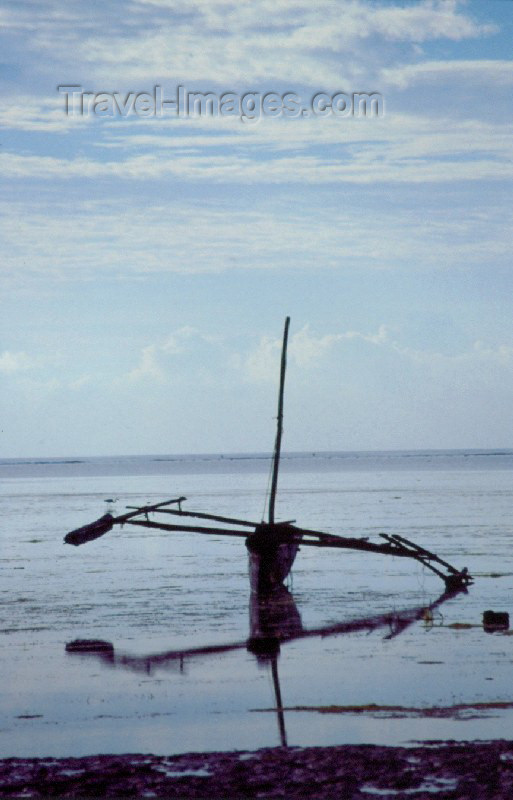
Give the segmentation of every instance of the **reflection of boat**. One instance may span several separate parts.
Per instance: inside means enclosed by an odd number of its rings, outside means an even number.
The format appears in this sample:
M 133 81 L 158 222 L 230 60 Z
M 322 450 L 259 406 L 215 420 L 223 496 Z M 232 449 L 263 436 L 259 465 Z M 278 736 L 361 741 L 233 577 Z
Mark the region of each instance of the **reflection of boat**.
M 275 643 L 300 638 L 305 635 L 300 614 L 292 595 L 284 586 L 280 586 L 272 593 L 265 595 L 251 593 L 249 607 L 249 626 L 250 634 L 247 644 L 247 649 L 257 655 L 265 653 L 267 644 L 272 650 Z
M 195 658 L 213 656 L 237 650 L 247 649 L 259 659 L 280 650 L 281 644 L 300 639 L 341 635 L 364 631 L 370 632 L 382 628 L 390 629 L 385 638 L 394 638 L 415 622 L 428 617 L 431 612 L 460 592 L 445 592 L 432 603 L 344 621 L 336 623 L 307 629 L 303 628 L 300 614 L 292 595 L 285 587 L 279 587 L 276 591 L 260 597 L 251 593 L 249 610 L 250 632 L 248 639 L 228 643 L 166 651 L 139 656 L 118 652 L 111 643 L 103 640 L 76 639 L 66 645 L 66 652 L 96 657 L 110 665 L 151 674 L 151 670 Z
M 69 642 L 66 646 L 66 653 L 73 655 L 97 659 L 107 667 L 120 668 L 151 675 L 155 669 L 174 667 L 184 674 L 186 661 L 193 659 L 205 658 L 245 649 L 253 654 L 261 666 L 270 667 L 273 683 L 280 740 L 282 747 L 287 745 L 283 705 L 278 670 L 278 658 L 283 643 L 306 638 L 335 636 L 364 631 L 369 632 L 387 627 L 386 639 L 395 638 L 416 621 L 432 618 L 432 612 L 448 600 L 456 596 L 457 592 L 445 592 L 433 602 L 429 604 L 362 618 L 342 621 L 338 623 L 307 629 L 303 628 L 300 614 L 290 592 L 283 586 L 263 597 L 251 592 L 249 610 L 250 634 L 248 640 L 224 644 L 138 655 L 120 652 L 109 641 L 80 639 Z
M 283 405 L 289 318 L 286 317 L 282 349 L 276 438 L 272 463 L 271 486 L 268 510 L 268 520 L 259 523 L 207 513 L 182 510 L 182 502 L 187 498 L 181 497 L 151 505 L 134 508 L 126 514 L 115 517 L 109 513 L 94 522 L 66 534 L 64 542 L 79 545 L 99 537 L 110 531 L 116 525 L 129 524 L 172 532 L 184 532 L 241 537 L 245 539 L 249 555 L 249 569 L 251 590 L 259 594 L 268 593 L 282 585 L 289 573 L 300 546 L 308 546 L 350 549 L 415 559 L 442 578 L 448 591 L 463 589 L 473 581 L 466 569 L 459 570 L 433 553 L 398 535 L 379 534 L 385 541 L 381 543 L 373 543 L 364 538 L 346 537 L 298 527 L 291 522 L 277 522 L 274 518 L 283 425 Z M 208 521 L 209 525 L 197 524 L 172 524 L 148 519 L 150 513 L 171 515 Z

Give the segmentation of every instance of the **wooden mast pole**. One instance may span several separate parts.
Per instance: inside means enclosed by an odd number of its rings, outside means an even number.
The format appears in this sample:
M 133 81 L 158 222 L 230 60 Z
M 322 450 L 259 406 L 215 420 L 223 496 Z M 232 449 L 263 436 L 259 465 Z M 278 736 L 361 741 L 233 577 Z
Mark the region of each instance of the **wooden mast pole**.
M 277 424 L 277 430 L 273 460 L 273 468 L 269 507 L 269 524 L 274 524 L 274 516 L 277 487 L 283 423 L 283 409 L 284 389 L 286 366 L 286 360 L 288 333 L 290 319 L 287 315 L 285 322 L 281 359 L 280 382 Z

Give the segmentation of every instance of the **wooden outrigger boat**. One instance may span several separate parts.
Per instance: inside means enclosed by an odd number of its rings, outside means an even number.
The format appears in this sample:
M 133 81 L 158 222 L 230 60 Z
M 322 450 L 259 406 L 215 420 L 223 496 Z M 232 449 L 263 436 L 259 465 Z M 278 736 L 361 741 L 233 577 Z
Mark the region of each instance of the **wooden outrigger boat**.
M 384 542 L 374 544 L 365 538 L 347 537 L 298 527 L 291 521 L 280 522 L 275 520 L 275 504 L 277 489 L 283 425 L 283 408 L 287 347 L 290 318 L 286 317 L 281 357 L 277 428 L 272 467 L 271 488 L 267 521 L 255 522 L 212 514 L 184 510 L 181 506 L 186 497 L 179 497 L 152 505 L 131 508 L 129 512 L 116 517 L 108 513 L 94 522 L 72 531 L 64 537 L 64 542 L 78 546 L 106 534 L 116 525 L 128 524 L 172 532 L 184 532 L 230 536 L 244 538 L 249 555 L 249 570 L 251 591 L 261 595 L 268 594 L 283 584 L 289 574 L 300 546 L 311 546 L 324 548 L 349 549 L 414 559 L 438 575 L 445 583 L 446 591 L 461 591 L 474 581 L 466 569 L 459 570 L 432 552 L 399 535 L 380 534 Z M 166 515 L 203 521 L 216 524 L 186 524 L 177 520 L 175 524 L 149 518 L 149 514 Z

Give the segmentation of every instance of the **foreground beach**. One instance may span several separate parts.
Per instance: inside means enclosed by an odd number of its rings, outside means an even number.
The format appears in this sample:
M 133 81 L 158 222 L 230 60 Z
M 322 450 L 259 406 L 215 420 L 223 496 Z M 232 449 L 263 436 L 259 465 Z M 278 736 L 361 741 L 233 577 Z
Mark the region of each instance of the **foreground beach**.
M 306 798 L 356 800 L 376 796 L 422 800 L 435 797 L 453 800 L 506 800 L 513 796 L 513 742 L 497 740 L 492 742 L 435 743 L 420 747 L 396 748 L 367 745 L 350 745 L 321 748 L 270 748 L 252 752 L 217 752 L 171 756 L 135 755 L 99 755 L 80 758 L 8 759 L 0 762 L 0 796 L 7 798 L 122 798 L 138 797 L 222 800 L 226 798 Z

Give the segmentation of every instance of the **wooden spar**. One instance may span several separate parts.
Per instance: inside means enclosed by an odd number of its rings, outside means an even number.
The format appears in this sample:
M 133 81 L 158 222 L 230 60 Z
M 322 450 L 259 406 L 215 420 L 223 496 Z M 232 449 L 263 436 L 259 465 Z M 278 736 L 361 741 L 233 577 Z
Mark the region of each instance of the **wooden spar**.
M 404 555 L 408 556 L 418 561 L 444 580 L 448 589 L 466 586 L 472 583 L 473 581 L 466 568 L 460 571 L 455 568 L 446 561 L 440 558 L 435 554 L 427 550 L 405 538 L 398 535 L 393 535 L 379 534 L 391 544 L 399 546 L 404 551 Z M 432 561 L 445 567 L 449 574 L 447 575 L 440 569 L 433 565 Z
M 264 539 L 266 543 L 264 550 L 276 548 L 281 545 L 297 547 L 299 545 L 339 549 L 349 549 L 417 560 L 444 580 L 449 588 L 465 587 L 472 583 L 472 577 L 464 570 L 460 571 L 430 552 L 411 543 L 403 537 L 381 534 L 387 543 L 379 544 L 371 542 L 364 538 L 346 537 L 296 527 L 287 523 L 276 525 L 271 529 L 264 525 L 260 530 L 248 535 L 246 531 L 203 526 L 177 525 L 134 519 L 132 514 L 127 523 L 153 529 L 160 529 L 171 532 L 184 532 L 245 538 L 250 551 Z M 434 566 L 431 561 L 441 564 L 449 571 L 448 576 Z M 203 516 L 216 519 L 215 515 L 203 515 L 190 512 L 190 516 Z M 232 518 L 220 518 L 227 520 Z
M 413 546 L 408 546 L 382 533 L 387 543 L 379 544 L 370 542 L 363 538 L 344 537 L 300 528 L 288 524 L 274 525 L 272 529 L 264 525 L 262 531 L 247 535 L 247 531 L 202 526 L 176 525 L 132 518 L 126 521 L 130 524 L 153 529 L 159 529 L 171 532 L 184 532 L 223 536 L 244 537 L 249 550 L 257 549 L 263 537 L 266 541 L 265 551 L 282 545 L 291 547 L 306 546 L 341 549 L 348 549 L 398 557 L 411 558 L 418 561 L 439 576 L 450 590 L 456 590 L 470 585 L 473 580 L 466 570 L 460 571 L 428 551 Z M 431 563 L 432 560 L 445 566 L 450 575 L 445 574 Z
M 215 521 L 230 524 L 234 524 L 254 528 L 259 524 L 255 523 L 249 521 L 228 517 L 200 512 L 195 512 L 162 508 L 154 510 L 160 513 L 169 514 L 179 516 L 190 517 Z M 135 508 L 137 507 L 127 506 L 127 508 Z
M 382 538 L 383 538 L 393 545 L 398 545 L 403 550 L 405 555 L 417 560 L 444 580 L 459 574 L 457 570 L 447 563 L 446 565 L 451 575 L 446 577 L 443 572 L 431 563 L 431 559 L 436 561 L 442 563 L 434 554 L 428 555 L 415 547 L 407 547 L 400 541 L 400 537 L 394 535 L 380 534 Z
M 370 542 L 364 538 L 345 537 L 297 527 L 289 523 L 256 526 L 252 523 L 245 523 L 241 520 L 196 512 L 174 512 L 179 516 L 198 517 L 231 524 L 239 524 L 253 527 L 253 532 L 242 530 L 197 525 L 171 524 L 150 521 L 146 516 L 152 512 L 163 513 L 172 511 L 163 507 L 176 503 L 180 504 L 185 498 L 182 497 L 152 505 L 143 506 L 115 518 L 108 514 L 94 522 L 68 533 L 65 538 L 66 543 L 79 545 L 99 537 L 111 530 L 115 524 L 130 524 L 152 529 L 158 529 L 170 532 L 193 533 L 244 538 L 251 555 L 255 552 L 265 561 L 275 554 L 279 554 L 278 562 L 283 562 L 290 548 L 296 552 L 299 545 L 340 549 L 349 549 L 391 556 L 411 558 L 420 562 L 444 580 L 448 590 L 463 588 L 472 583 L 472 578 L 466 570 L 459 571 L 450 564 L 429 551 L 400 536 L 381 534 L 387 543 L 379 544 Z M 446 568 L 448 575 L 433 565 L 432 561 Z M 147 519 L 136 519 L 144 514 Z
M 245 531 L 203 526 L 175 525 L 130 518 L 127 523 L 153 529 L 160 529 L 171 532 L 184 532 L 246 538 L 247 544 L 251 551 L 253 538 L 256 545 L 262 534 L 270 547 L 282 545 L 297 546 L 299 545 L 340 549 L 349 549 L 417 560 L 436 574 L 449 585 L 466 586 L 472 582 L 472 578 L 465 570 L 460 571 L 430 552 L 418 547 L 404 538 L 380 534 L 387 540 L 386 544 L 373 543 L 364 538 L 344 537 L 296 527 L 289 524 L 275 525 L 272 530 L 267 530 L 265 525 L 262 533 L 250 535 Z M 446 575 L 434 566 L 431 561 L 443 564 L 450 574 Z M 191 516 L 197 516 L 191 512 Z
M 406 547 L 398 541 L 394 541 L 395 537 L 382 536 L 388 540 L 388 544 L 380 544 L 369 542 L 365 538 L 345 537 L 313 530 L 295 527 L 289 522 L 275 526 L 272 534 L 264 527 L 264 538 L 272 536 L 275 544 L 302 544 L 307 546 L 328 547 L 359 550 L 381 554 L 408 557 L 423 561 L 430 557 L 442 563 L 453 573 L 458 573 L 457 569 L 419 547 L 419 553 L 414 552 L 414 546 Z M 230 529 L 202 526 L 178 525 L 169 525 L 165 523 L 134 520 L 133 517 L 151 510 L 160 513 L 210 520 L 248 527 L 256 528 L 257 524 L 238 519 L 199 512 L 188 512 L 164 508 L 144 507 L 136 510 L 134 514 L 129 514 L 122 518 L 116 518 L 121 522 L 126 520 L 130 524 L 135 524 L 156 529 L 160 528 L 172 532 L 192 532 L 204 534 L 208 533 L 218 535 L 244 537 L 248 535 L 246 531 L 234 531 Z
M 287 316 L 285 322 L 281 359 L 280 382 L 276 439 L 273 460 L 273 468 L 269 508 L 269 524 L 274 524 L 275 501 L 276 497 L 279 465 L 283 424 L 283 410 L 284 388 L 286 365 L 286 358 L 288 335 L 288 331 L 291 318 Z
M 181 502 L 186 500 L 187 498 L 183 496 L 181 497 L 158 503 L 137 508 L 134 512 L 130 512 L 126 514 L 114 518 L 114 522 L 117 524 L 122 524 L 132 518 L 142 513 L 148 513 L 156 511 L 165 506 L 173 504 L 177 504 L 180 506 Z
M 386 555 L 411 558 L 418 561 L 445 581 L 447 589 L 451 591 L 461 589 L 473 583 L 473 579 L 465 567 L 460 571 L 433 553 L 411 542 L 403 537 L 380 534 L 389 544 L 380 545 L 369 542 L 365 539 L 360 539 L 344 537 L 303 530 L 298 530 L 298 534 L 302 534 L 301 544 L 311 546 L 341 548 L 354 549 Z M 445 567 L 449 573 L 448 575 L 433 565 L 432 561 Z M 308 539 L 304 536 L 316 537 Z
M 195 526 L 175 525 L 147 520 L 141 520 L 131 519 L 128 524 L 174 532 L 186 532 L 204 534 L 240 537 L 247 538 L 248 534 L 247 531 L 239 531 L 235 530 L 202 526 Z
M 392 535 L 390 538 L 395 541 L 399 542 L 400 544 L 405 545 L 416 551 L 420 554 L 423 554 L 427 558 L 432 559 L 444 566 L 451 572 L 457 574 L 460 572 L 447 562 L 432 552 L 399 535 Z
M 329 538 L 313 538 L 309 539 L 305 538 L 300 539 L 301 545 L 310 546 L 359 550 L 366 552 L 374 552 L 378 554 L 389 555 L 400 557 L 408 557 L 426 563 L 427 556 L 422 557 L 421 554 L 417 553 L 413 550 L 399 545 L 392 541 L 388 544 L 379 544 L 370 542 L 364 539 L 334 536 L 329 535 Z M 454 574 L 459 574 L 458 570 L 454 570 Z M 297 533 L 302 533 L 299 529 Z

